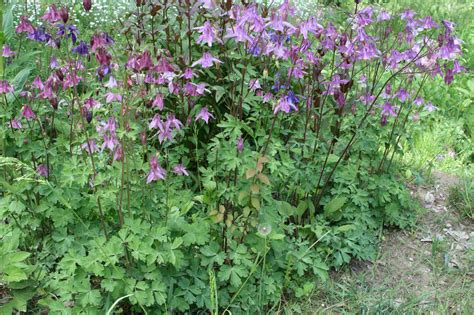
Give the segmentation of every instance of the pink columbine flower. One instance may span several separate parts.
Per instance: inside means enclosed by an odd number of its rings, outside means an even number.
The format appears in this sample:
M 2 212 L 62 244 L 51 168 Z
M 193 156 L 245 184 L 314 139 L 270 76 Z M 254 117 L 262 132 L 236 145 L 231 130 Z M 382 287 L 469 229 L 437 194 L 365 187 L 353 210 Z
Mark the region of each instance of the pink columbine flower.
M 35 113 L 34 113 L 29 105 L 24 105 L 22 109 L 22 116 L 28 120 L 34 119 L 36 117 Z
M 54 4 L 50 6 L 41 18 L 43 20 L 45 20 L 52 24 L 53 24 L 60 20 L 61 18 L 61 16 L 55 5 Z
M 203 26 L 194 28 L 201 34 L 199 37 L 197 41 L 197 43 L 203 43 L 201 42 L 207 43 L 209 47 L 212 47 L 212 44 L 215 40 L 220 41 L 215 35 L 216 31 L 212 26 L 212 24 L 208 21 L 206 21 Z
M 92 108 L 99 109 L 100 109 L 102 105 L 102 104 L 91 97 L 89 98 L 87 98 L 84 102 L 84 107 L 85 107 L 89 110 L 94 109 Z
M 285 95 L 281 97 L 277 105 L 274 109 L 274 114 L 276 114 L 281 111 L 289 114 L 292 109 L 296 111 L 298 110 L 297 106 L 292 102 L 290 101 L 286 95 Z
M 163 180 L 166 178 L 166 170 L 162 168 L 157 159 L 154 155 L 150 161 L 150 169 L 149 173 L 147 177 L 147 184 L 160 179 Z
M 2 51 L 2 56 L 6 58 L 11 57 L 15 55 L 15 52 L 12 51 L 9 45 L 4 45 Z
M 242 152 L 244 148 L 244 140 L 240 135 L 239 138 L 237 140 L 236 145 L 237 151 L 238 153 L 242 153 Z
M 189 176 L 189 174 L 185 166 L 181 164 L 176 164 L 173 169 L 173 173 L 180 175 Z
M 109 103 L 113 102 L 114 101 L 121 102 L 122 100 L 122 96 L 120 94 L 116 93 L 109 92 L 105 94 L 106 98 L 106 102 Z
M 32 81 L 31 85 L 32 87 L 37 89 L 42 90 L 44 89 L 44 85 L 40 77 L 38 76 Z
M 204 68 L 207 68 L 211 67 L 214 63 L 221 63 L 223 62 L 218 59 L 213 57 L 210 52 L 205 52 L 201 58 L 192 64 L 192 67 L 195 67 L 196 65 L 200 65 Z
M 209 117 L 210 118 L 214 118 L 214 116 L 208 111 L 207 107 L 203 107 L 198 114 L 195 119 L 195 121 L 199 120 L 199 119 L 203 120 L 208 124 Z
M 249 83 L 249 89 L 253 91 L 258 90 L 256 89 L 261 89 L 261 87 L 260 83 L 258 79 L 251 79 Z
M 44 177 L 48 177 L 48 172 L 49 174 L 47 166 L 44 164 L 39 164 L 37 167 L 36 171 L 38 174 L 39 175 Z
M 21 129 L 22 127 L 21 121 L 20 121 L 15 118 L 14 118 L 9 122 L 8 123 L 8 127 L 14 129 Z
M 437 107 L 432 104 L 432 102 L 428 102 L 425 106 L 424 109 L 429 112 L 432 112 L 438 109 Z
M 164 98 L 163 94 L 159 93 L 157 93 L 152 103 L 152 107 L 155 107 L 159 109 L 159 110 L 163 110 L 164 106 Z
M 13 93 L 14 91 L 13 87 L 7 82 L 9 81 L 4 80 L 0 80 L 0 93 Z
M 186 68 L 182 76 L 183 77 L 186 79 L 191 79 L 196 75 L 193 72 L 192 68 Z
M 81 146 L 81 149 L 86 151 L 87 153 L 91 154 L 98 151 L 97 145 L 95 140 L 94 139 L 90 139 L 85 143 L 84 142 Z
M 26 16 L 21 16 L 20 18 L 20 22 L 15 29 L 16 33 L 23 33 L 25 32 L 29 34 L 29 33 L 33 33 L 35 30 L 34 28 Z
M 397 114 L 394 110 L 390 102 L 387 102 L 383 105 L 382 110 L 382 116 L 392 116 L 396 117 L 397 115 Z
M 109 80 L 106 84 L 104 84 L 105 87 L 110 88 L 110 89 L 118 86 L 116 79 L 112 76 L 111 77 L 110 75 Z

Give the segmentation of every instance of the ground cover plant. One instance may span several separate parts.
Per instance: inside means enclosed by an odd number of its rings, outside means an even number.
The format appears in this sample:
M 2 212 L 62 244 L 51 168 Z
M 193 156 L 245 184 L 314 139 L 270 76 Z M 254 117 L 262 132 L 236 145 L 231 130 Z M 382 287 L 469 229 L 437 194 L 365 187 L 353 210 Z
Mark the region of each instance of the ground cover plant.
M 2 107 L 0 233 L 2 262 L 0 274 L 2 312 L 93 314 L 112 313 L 246 313 L 269 312 L 278 308 L 289 297 L 310 294 L 314 280 L 326 281 L 329 268 L 339 268 L 354 258 L 370 259 L 375 257 L 378 234 L 383 225 L 405 228 L 415 222 L 416 206 L 399 178 L 394 158 L 411 122 L 421 122 L 438 108 L 424 91 L 425 83 L 440 77 L 446 85 L 465 69 L 460 63 L 461 41 L 455 36 L 452 22 L 419 16 L 411 10 L 395 13 L 354 2 L 349 10 L 319 11 L 313 17 L 303 17 L 286 1 L 279 5 L 224 1 L 135 1 L 119 23 L 102 28 L 81 22 L 81 28 L 73 22 L 93 8 L 94 1 L 85 0 L 67 8 L 59 2 L 45 5 L 38 21 L 29 20 L 27 13 L 14 22 L 14 9 L 28 11 L 13 5 L 3 7 L 2 54 L 0 90 Z

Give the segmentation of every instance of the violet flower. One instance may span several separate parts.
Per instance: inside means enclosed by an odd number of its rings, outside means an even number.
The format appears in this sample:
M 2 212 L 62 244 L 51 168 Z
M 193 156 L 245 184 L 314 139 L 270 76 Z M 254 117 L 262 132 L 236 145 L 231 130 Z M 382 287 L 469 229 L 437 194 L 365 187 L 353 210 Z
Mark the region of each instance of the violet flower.
M 2 56 L 6 58 L 13 57 L 15 54 L 16 53 L 12 51 L 9 45 L 4 45 L 2 51 Z
M 432 112 L 438 109 L 437 107 L 432 104 L 432 102 L 428 102 L 425 106 L 424 109 L 429 112 Z
M 89 51 L 89 47 L 88 46 L 85 42 L 81 40 L 79 43 L 79 45 L 73 48 L 72 51 L 73 52 L 83 56 L 88 55 Z
M 222 42 L 217 38 L 215 29 L 209 21 L 206 21 L 203 26 L 194 28 L 201 34 L 199 37 L 197 41 L 198 44 L 203 43 L 201 42 L 207 43 L 209 47 L 212 47 L 212 43 L 217 40 L 218 42 Z
M 45 177 L 45 178 L 48 177 L 48 172 L 49 174 L 47 166 L 44 164 L 39 164 L 36 169 L 36 171 L 38 174 L 39 175 Z
M 14 129 L 21 129 L 22 127 L 21 121 L 20 121 L 15 118 L 12 119 L 7 123 L 8 127 Z
M 14 91 L 13 87 L 7 82 L 9 81 L 4 80 L 0 80 L 0 94 L 13 93 Z
M 146 183 L 148 184 L 154 181 L 159 180 L 165 180 L 166 176 L 166 170 L 162 168 L 157 159 L 154 155 L 150 161 L 150 169 L 149 174 L 148 174 Z
M 26 16 L 21 16 L 20 18 L 20 22 L 17 26 L 15 30 L 16 33 L 23 33 L 25 32 L 29 34 L 29 33 L 33 33 L 35 30 L 34 28 Z
M 35 114 L 29 105 L 24 105 L 22 109 L 22 116 L 28 120 L 34 119 L 36 116 Z
M 242 152 L 244 148 L 244 140 L 240 135 L 239 138 L 237 140 L 236 144 L 236 148 L 238 153 L 242 153 Z
M 208 111 L 207 107 L 203 107 L 198 114 L 195 119 L 195 121 L 200 120 L 198 119 L 204 120 L 206 124 L 208 124 L 209 118 L 214 118 L 214 116 Z
M 218 59 L 213 57 L 210 52 L 205 52 L 202 57 L 191 65 L 193 67 L 197 66 L 195 65 L 200 65 L 204 68 L 208 68 L 212 66 L 215 63 L 221 63 L 223 62 Z
M 173 173 L 180 175 L 189 176 L 189 174 L 185 166 L 181 164 L 176 164 L 173 169 Z

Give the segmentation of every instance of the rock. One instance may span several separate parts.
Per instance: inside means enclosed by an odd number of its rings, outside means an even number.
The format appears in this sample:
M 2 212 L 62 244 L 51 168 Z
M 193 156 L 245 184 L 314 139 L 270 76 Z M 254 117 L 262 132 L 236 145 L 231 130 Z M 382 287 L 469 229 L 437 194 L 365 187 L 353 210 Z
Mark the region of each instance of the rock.
M 435 196 L 431 192 L 427 192 L 424 197 L 424 199 L 425 203 L 429 204 L 433 204 L 435 200 Z

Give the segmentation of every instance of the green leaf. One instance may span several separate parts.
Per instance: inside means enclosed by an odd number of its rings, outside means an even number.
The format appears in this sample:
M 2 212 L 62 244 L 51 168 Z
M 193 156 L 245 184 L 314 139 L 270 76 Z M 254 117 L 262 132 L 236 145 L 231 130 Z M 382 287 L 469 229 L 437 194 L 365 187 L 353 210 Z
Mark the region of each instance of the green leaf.
M 347 198 L 345 197 L 336 197 L 327 204 L 324 208 L 325 215 L 326 214 L 330 214 L 335 212 L 341 209 L 346 202 Z
M 28 279 L 27 275 L 22 268 L 19 267 L 14 265 L 10 265 L 3 269 L 4 277 L 3 275 L 3 280 L 7 282 L 16 282 Z
M 3 263 L 6 265 L 13 263 L 20 262 L 24 260 L 30 256 L 30 253 L 22 251 L 18 251 L 20 252 L 11 253 L 7 254 Z

